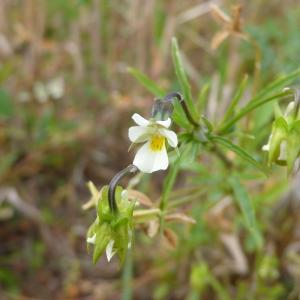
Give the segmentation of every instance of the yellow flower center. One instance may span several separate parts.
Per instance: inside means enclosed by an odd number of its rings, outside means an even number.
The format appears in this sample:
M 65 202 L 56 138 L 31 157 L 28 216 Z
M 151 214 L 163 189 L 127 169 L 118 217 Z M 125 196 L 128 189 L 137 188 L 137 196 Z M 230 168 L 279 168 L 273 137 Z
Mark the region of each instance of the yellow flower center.
M 160 135 L 153 135 L 151 138 L 150 142 L 150 146 L 151 150 L 156 152 L 157 151 L 161 151 L 161 150 L 163 147 L 165 143 L 165 137 Z

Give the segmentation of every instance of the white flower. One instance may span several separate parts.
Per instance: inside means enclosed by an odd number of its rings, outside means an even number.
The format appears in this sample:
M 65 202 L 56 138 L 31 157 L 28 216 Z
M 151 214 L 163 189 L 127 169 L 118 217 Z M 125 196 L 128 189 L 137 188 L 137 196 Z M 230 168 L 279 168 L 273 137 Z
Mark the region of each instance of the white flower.
M 167 139 L 169 145 L 174 148 L 177 146 L 178 142 L 176 133 L 168 129 L 171 124 L 171 119 L 169 118 L 165 121 L 147 120 L 138 114 L 135 113 L 132 118 L 138 126 L 134 126 L 129 128 L 129 139 L 134 143 L 144 143 L 144 145 L 140 147 L 134 159 L 133 164 L 141 171 L 145 173 L 150 173 L 154 172 L 158 170 L 163 170 L 167 169 L 168 165 L 168 157 L 166 149 L 165 140 Z
M 106 254 L 108 262 L 110 262 L 111 258 L 113 257 L 116 252 L 117 251 L 113 250 L 114 240 L 110 240 L 106 247 Z

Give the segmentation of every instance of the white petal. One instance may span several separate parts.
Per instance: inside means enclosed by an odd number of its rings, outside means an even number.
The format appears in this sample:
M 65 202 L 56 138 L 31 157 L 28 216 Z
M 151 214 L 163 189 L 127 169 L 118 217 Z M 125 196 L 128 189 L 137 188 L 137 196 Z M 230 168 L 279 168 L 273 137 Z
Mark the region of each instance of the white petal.
M 270 145 L 268 144 L 264 145 L 263 145 L 262 149 L 263 151 L 267 151 L 267 153 L 270 149 Z
M 87 243 L 94 244 L 95 244 L 96 238 L 96 234 L 92 235 L 94 236 L 88 237 L 87 238 L 86 242 L 87 240 Z
M 286 161 L 287 157 L 287 149 L 286 151 L 287 145 L 287 141 L 285 140 L 283 140 L 280 145 L 280 156 L 279 154 L 278 160 L 282 161 Z
M 121 193 L 121 199 L 124 201 L 128 201 L 128 192 L 125 188 Z
M 178 141 L 176 133 L 170 130 L 164 129 L 160 129 L 160 133 L 167 138 L 169 145 L 174 148 L 177 147 Z
M 139 143 L 144 142 L 149 138 L 149 134 L 147 134 L 149 130 L 149 128 L 141 126 L 134 126 L 129 128 L 128 135 L 131 142 L 135 143 Z
M 284 114 L 285 117 L 287 117 L 293 110 L 295 106 L 295 101 L 291 101 L 288 105 Z
M 132 118 L 135 122 L 137 125 L 146 127 L 147 126 L 151 123 L 140 115 L 136 113 L 132 116 Z
M 115 252 L 116 251 L 113 251 L 114 240 L 110 240 L 106 247 L 106 254 L 108 262 L 110 262 L 111 258 L 114 256 Z
M 134 159 L 133 164 L 141 171 L 145 173 L 150 173 L 154 172 L 158 170 L 163 170 L 167 169 L 168 165 L 168 157 L 165 146 L 162 147 L 161 151 L 152 151 L 150 147 L 150 141 L 149 141 L 143 145 L 138 151 Z
M 272 138 L 272 134 L 269 136 L 268 143 L 262 147 L 262 150 L 265 151 L 269 151 L 270 149 L 270 143 Z
M 169 128 L 171 124 L 171 120 L 169 117 L 167 120 L 161 121 L 156 121 L 156 123 L 160 125 L 166 127 L 164 128 Z

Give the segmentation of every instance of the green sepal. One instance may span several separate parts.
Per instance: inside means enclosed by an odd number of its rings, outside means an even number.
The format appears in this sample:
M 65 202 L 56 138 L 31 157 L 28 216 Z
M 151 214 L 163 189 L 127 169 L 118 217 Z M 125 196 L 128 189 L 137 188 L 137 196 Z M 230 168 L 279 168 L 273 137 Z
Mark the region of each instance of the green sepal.
M 115 245 L 114 245 L 117 250 L 117 254 L 120 260 L 120 262 L 122 265 L 125 261 L 126 256 L 128 249 L 128 244 L 130 240 L 131 237 L 129 237 L 129 231 L 132 232 L 127 226 L 118 226 L 116 230 L 114 232 L 114 237 Z
M 289 175 L 292 172 L 294 164 L 296 160 L 299 155 L 300 147 L 300 120 L 298 120 L 291 124 L 291 126 L 287 139 L 287 163 L 288 171 Z
M 114 250 L 118 256 L 122 264 L 124 263 L 128 249 L 128 245 L 131 241 L 131 237 L 133 229 L 133 213 L 135 202 L 127 200 L 126 197 L 122 197 L 123 188 L 121 186 L 117 186 L 115 192 L 115 199 L 117 204 L 118 210 L 117 212 L 112 212 L 109 207 L 108 200 L 108 186 L 106 186 L 101 189 L 99 200 L 97 206 L 97 218 L 89 228 L 87 233 L 87 237 L 91 237 L 96 233 L 96 238 L 94 246 L 93 261 L 94 265 L 98 261 L 100 257 L 104 252 L 109 242 L 112 240 L 114 241 Z
M 104 223 L 98 227 L 97 228 L 95 234 L 96 232 L 96 239 L 94 248 L 93 259 L 93 263 L 96 264 L 100 257 L 103 253 L 105 250 L 107 245 L 112 238 L 111 230 L 108 224 Z
M 87 232 L 87 238 L 91 238 L 95 233 L 97 226 L 99 223 L 98 216 L 95 221 L 91 224 Z M 87 242 L 87 251 L 89 254 L 90 248 L 90 243 Z
M 288 125 L 286 121 L 283 117 L 279 117 L 279 118 L 275 120 L 273 124 L 272 135 L 270 142 L 270 147 L 268 160 L 268 164 L 271 165 L 272 162 L 276 161 L 278 157 L 280 154 L 280 145 L 283 140 L 286 139 L 288 131 Z
M 108 196 L 108 186 L 104 186 L 101 190 L 101 193 L 100 198 L 97 204 L 97 214 L 99 218 L 101 221 L 109 215 L 110 211 L 109 213 Z

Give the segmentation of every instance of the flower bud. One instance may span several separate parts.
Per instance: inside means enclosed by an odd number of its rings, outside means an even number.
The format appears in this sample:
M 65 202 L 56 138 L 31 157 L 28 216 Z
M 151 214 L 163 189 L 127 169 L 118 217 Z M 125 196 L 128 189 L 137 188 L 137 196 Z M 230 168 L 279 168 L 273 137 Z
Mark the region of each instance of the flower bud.
M 129 201 L 126 196 L 126 192 L 122 187 L 118 186 L 115 193 L 115 198 L 118 208 L 118 212 L 116 213 L 111 210 L 108 203 L 108 186 L 104 186 L 99 193 L 100 195 L 97 205 L 97 215 L 96 219 L 90 227 L 87 233 L 87 244 L 93 244 L 94 248 L 93 261 L 95 264 L 105 251 L 108 261 L 109 261 L 115 253 L 119 256 L 121 263 L 123 263 L 126 256 L 127 250 L 131 245 L 133 224 L 132 220 L 133 216 L 134 201 Z
M 270 165 L 274 162 L 280 165 L 287 165 L 288 173 L 291 173 L 294 167 L 295 163 L 299 156 L 300 152 L 300 120 L 299 115 L 297 110 L 298 108 L 294 100 L 288 105 L 284 115 L 277 117 L 273 124 L 272 128 L 272 132 L 269 138 L 267 145 L 264 145 L 262 149 L 265 151 L 268 151 L 268 164 Z

